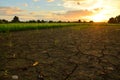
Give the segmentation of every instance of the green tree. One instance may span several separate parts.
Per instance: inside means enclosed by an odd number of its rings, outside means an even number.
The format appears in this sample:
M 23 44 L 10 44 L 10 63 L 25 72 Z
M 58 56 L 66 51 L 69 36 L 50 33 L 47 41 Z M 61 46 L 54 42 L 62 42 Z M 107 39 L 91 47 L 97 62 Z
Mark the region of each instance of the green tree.
M 108 23 L 117 23 L 116 18 L 113 18 L 113 17 L 109 19 Z
M 116 16 L 117 23 L 120 23 L 120 15 L 118 16 Z
M 89 20 L 89 23 L 93 23 L 95 22 L 91 20 L 90 22 Z
M 45 21 L 43 20 L 41 20 L 41 23 L 45 23 Z
M 41 21 L 39 20 L 37 20 L 37 23 L 41 23 Z
M 19 22 L 20 22 L 19 17 L 15 16 L 14 17 L 12 21 L 12 22 L 16 22 L 14 23 Z
M 50 19 L 49 23 L 53 23 L 52 19 L 51 21 Z
M 8 23 L 8 20 L 2 19 L 1 21 L 0 19 L 0 23 Z
M 80 23 L 83 21 L 79 20 L 77 21 Z

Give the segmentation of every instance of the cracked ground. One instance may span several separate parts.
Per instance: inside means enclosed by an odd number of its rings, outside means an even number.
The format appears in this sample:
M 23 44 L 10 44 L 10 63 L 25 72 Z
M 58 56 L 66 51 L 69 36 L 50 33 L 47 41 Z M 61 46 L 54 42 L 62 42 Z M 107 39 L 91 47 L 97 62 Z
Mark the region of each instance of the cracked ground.
M 94 25 L 87 28 L 82 29 L 78 26 L 79 27 L 69 27 L 53 29 L 32 30 L 28 31 L 9 32 L 7 33 L 0 33 L 0 80 L 14 80 L 10 77 L 13 75 L 17 75 L 19 78 L 19 80 L 41 80 L 43 79 L 38 79 L 39 74 L 45 80 L 120 80 L 120 27 L 116 26 L 94 26 Z

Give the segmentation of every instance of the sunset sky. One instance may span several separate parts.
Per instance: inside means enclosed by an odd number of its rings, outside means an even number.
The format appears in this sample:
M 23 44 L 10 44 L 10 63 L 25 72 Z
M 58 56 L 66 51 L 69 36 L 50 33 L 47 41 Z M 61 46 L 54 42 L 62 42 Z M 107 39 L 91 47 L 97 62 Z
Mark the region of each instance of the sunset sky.
M 73 21 L 78 20 L 80 19 L 84 21 L 85 20 L 87 21 L 92 20 L 96 22 L 105 21 L 107 21 L 110 17 L 114 17 L 120 14 L 120 0 L 0 0 L 0 19 L 5 19 L 10 20 L 14 17 L 12 16 L 19 16 L 20 20 L 30 20 L 34 19 L 35 20 L 39 19 L 42 20 L 42 19 L 47 20 L 56 20 Z

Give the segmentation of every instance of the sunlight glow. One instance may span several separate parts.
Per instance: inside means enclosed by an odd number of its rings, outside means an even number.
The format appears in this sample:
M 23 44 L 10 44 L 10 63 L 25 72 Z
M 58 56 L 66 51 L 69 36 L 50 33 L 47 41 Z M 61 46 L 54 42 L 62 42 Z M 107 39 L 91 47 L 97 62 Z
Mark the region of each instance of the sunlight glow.
M 101 22 L 105 21 L 105 16 L 102 14 L 98 14 L 92 17 L 93 22 L 94 21 L 97 22 Z

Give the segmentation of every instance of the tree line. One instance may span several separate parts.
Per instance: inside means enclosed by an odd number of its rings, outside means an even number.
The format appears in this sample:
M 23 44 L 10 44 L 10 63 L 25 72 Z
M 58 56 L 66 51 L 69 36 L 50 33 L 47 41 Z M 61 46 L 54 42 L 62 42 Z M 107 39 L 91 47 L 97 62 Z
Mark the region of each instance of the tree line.
M 76 23 L 93 23 L 93 21 L 92 20 L 88 22 L 86 21 L 80 21 L 82 20 L 75 21 L 69 22 L 71 21 L 64 21 L 58 20 L 60 21 L 56 21 L 48 20 L 50 21 L 40 20 L 34 20 L 24 21 L 20 21 L 19 17 L 18 16 L 14 16 L 14 18 L 10 21 L 4 19 L 0 19 L 0 23 L 73 23 L 71 22 Z
M 120 15 L 119 15 L 115 17 L 111 17 L 108 21 L 108 23 L 120 23 Z

